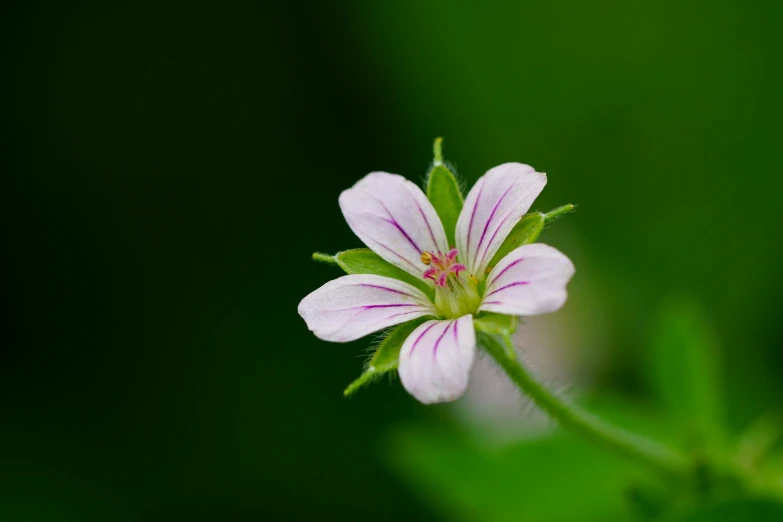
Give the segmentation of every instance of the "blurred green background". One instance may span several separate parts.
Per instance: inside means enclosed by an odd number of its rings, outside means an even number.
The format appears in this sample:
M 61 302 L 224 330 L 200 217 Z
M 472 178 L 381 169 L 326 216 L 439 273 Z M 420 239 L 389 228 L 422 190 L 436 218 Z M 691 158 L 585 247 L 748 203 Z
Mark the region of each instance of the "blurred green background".
M 329 252 L 360 246 L 340 215 L 336 196 L 366 173 L 381 169 L 421 181 L 428 168 L 433 137 L 445 136 L 445 154 L 468 185 L 497 163 L 520 160 L 548 173 L 549 183 L 534 210 L 577 202 L 579 210 L 542 236 L 574 259 L 578 270 L 560 325 L 574 328 L 572 357 L 589 365 L 592 394 L 615 398 L 609 416 L 631 409 L 657 414 L 666 406 L 645 368 L 669 296 L 689 295 L 718 340 L 723 413 L 730 434 L 739 433 L 760 415 L 779 407 L 783 393 L 783 325 L 779 306 L 783 285 L 780 128 L 783 115 L 781 4 L 761 1 L 645 2 L 326 2 L 116 3 L 96 2 L 45 3 L 34 1 L 4 3 L 0 17 L 2 46 L 0 236 L 3 331 L 0 349 L 0 521 L 352 520 L 629 520 L 628 490 L 646 474 L 565 434 L 493 447 L 468 434 L 452 406 L 423 407 L 394 384 L 380 383 L 345 401 L 341 389 L 360 373 L 367 340 L 338 346 L 315 340 L 295 311 L 299 299 L 339 273 L 309 260 L 313 249 Z

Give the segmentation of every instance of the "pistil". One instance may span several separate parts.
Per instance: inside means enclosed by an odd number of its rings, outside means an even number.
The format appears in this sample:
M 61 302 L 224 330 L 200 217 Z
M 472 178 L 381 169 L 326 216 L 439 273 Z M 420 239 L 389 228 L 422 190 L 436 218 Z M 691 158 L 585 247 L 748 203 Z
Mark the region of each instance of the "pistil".
M 477 286 L 477 279 L 472 275 L 465 277 L 466 266 L 457 262 L 458 252 L 454 247 L 446 253 L 439 252 L 422 252 L 421 259 L 423 263 L 430 266 L 423 274 L 423 278 L 432 280 L 435 284 L 435 305 L 439 315 L 448 318 L 455 318 L 475 313 L 480 303 L 480 298 Z

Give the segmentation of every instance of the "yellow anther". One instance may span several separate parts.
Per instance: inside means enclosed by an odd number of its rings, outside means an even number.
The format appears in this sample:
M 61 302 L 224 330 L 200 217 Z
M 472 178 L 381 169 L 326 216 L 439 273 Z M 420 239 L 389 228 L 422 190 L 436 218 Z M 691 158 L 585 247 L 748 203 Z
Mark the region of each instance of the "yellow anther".
M 422 252 L 420 259 L 426 265 L 430 265 L 432 260 L 432 255 L 428 252 L 426 251 Z
M 470 279 L 473 283 L 478 284 L 479 281 L 478 280 L 475 275 L 471 274 L 470 277 Z
M 492 273 L 490 272 L 492 271 L 494 267 L 487 267 L 486 272 L 486 274 Z

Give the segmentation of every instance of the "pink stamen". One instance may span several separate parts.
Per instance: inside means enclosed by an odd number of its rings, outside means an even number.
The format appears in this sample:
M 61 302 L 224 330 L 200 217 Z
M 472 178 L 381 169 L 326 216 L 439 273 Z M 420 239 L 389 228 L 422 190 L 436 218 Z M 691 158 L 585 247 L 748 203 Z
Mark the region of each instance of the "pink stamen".
M 436 252 L 428 252 L 431 257 L 430 267 L 423 274 L 423 278 L 433 280 L 439 287 L 445 287 L 449 277 L 452 273 L 458 279 L 461 272 L 466 270 L 465 264 L 457 263 L 458 249 L 452 248 L 445 254 L 440 251 Z
M 446 286 L 447 274 L 446 272 L 441 272 L 438 278 L 437 284 L 442 288 Z

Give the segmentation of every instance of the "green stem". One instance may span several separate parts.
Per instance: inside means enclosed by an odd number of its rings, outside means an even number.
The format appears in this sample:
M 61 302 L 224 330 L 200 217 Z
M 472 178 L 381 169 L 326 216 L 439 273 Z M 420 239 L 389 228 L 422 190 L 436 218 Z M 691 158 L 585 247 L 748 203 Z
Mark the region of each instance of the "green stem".
M 564 427 L 582 435 L 607 448 L 627 457 L 643 463 L 665 474 L 673 476 L 684 476 L 688 471 L 688 461 L 682 454 L 658 442 L 615 426 L 548 390 L 530 374 L 514 355 L 513 345 L 509 335 L 499 336 L 483 334 L 481 338 L 481 343 L 506 372 L 515 384 L 539 406 L 554 418 Z

